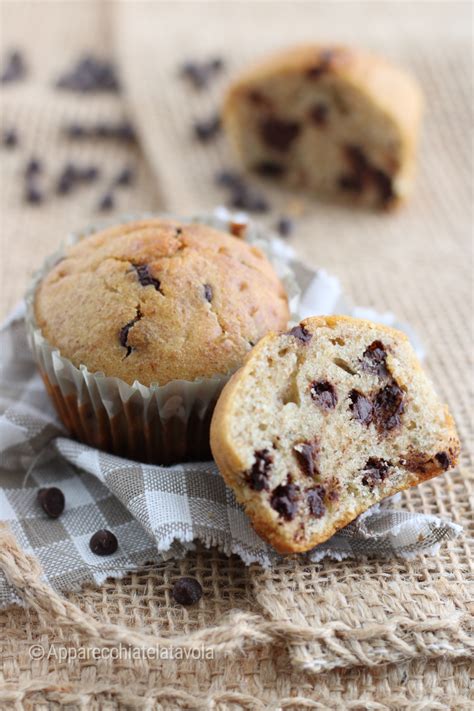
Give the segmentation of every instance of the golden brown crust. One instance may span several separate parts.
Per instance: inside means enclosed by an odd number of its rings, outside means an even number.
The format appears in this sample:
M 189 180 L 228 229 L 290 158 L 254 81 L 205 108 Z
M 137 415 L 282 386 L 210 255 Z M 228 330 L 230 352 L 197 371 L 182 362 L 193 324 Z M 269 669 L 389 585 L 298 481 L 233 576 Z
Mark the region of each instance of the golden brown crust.
M 225 387 L 218 401 L 211 424 L 211 449 L 218 467 L 227 484 L 232 487 L 239 502 L 243 504 L 256 532 L 281 553 L 303 552 L 326 540 L 374 503 L 373 499 L 369 504 L 361 500 L 358 507 L 348 512 L 343 510 L 322 530 L 317 531 L 311 536 L 298 541 L 287 531 L 284 523 L 275 521 L 275 513 L 268 505 L 264 505 L 258 495 L 249 489 L 242 477 L 248 466 L 242 457 L 242 453 L 232 434 L 232 427 L 236 412 L 235 407 L 242 387 L 249 379 L 256 380 L 255 372 L 259 357 L 279 338 L 278 334 L 272 333 L 264 337 L 248 355 L 242 366 L 232 377 Z M 422 456 L 408 452 L 400 462 L 408 474 L 395 485 L 391 487 L 386 496 L 418 484 L 436 476 L 457 465 L 459 453 L 459 442 L 452 416 L 446 406 L 440 410 L 443 429 L 437 440 L 436 447 L 432 454 Z M 301 324 L 313 334 L 320 328 L 328 327 L 334 330 L 344 324 L 370 329 L 375 325 L 368 321 L 357 320 L 344 316 L 306 318 Z M 408 343 L 405 335 L 386 326 L 377 325 L 377 332 L 401 343 Z M 414 379 L 425 376 L 414 353 L 407 366 Z M 258 421 L 254 421 L 254 430 L 259 425 Z M 240 405 L 239 416 L 244 414 Z M 429 413 L 423 413 L 429 420 Z
M 84 239 L 68 250 L 66 256 L 49 273 L 39 287 L 35 301 L 36 318 L 44 336 L 78 367 L 83 364 L 92 372 L 99 371 L 131 383 L 137 380 L 145 385 L 165 383 L 175 379 L 192 380 L 231 372 L 238 367 L 249 348 L 270 329 L 285 328 L 289 315 L 286 294 L 270 263 L 260 250 L 230 235 L 199 224 L 186 224 L 171 220 L 149 219 L 114 227 Z

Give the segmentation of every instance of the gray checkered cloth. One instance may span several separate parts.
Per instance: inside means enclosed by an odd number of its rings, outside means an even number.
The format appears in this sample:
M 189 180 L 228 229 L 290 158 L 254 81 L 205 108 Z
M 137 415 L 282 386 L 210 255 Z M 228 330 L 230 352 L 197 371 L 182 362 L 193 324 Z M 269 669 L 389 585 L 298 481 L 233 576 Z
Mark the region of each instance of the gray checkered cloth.
M 118 577 L 147 563 L 184 555 L 198 538 L 207 546 L 214 545 L 228 554 L 235 553 L 247 563 L 257 562 L 268 567 L 280 557 L 252 530 L 246 516 L 212 462 L 186 464 L 169 467 L 145 465 L 100 452 L 68 438 L 52 407 L 34 363 L 27 342 L 23 318 L 24 308 L 20 307 L 9 319 L 0 331 L 1 372 L 0 377 L 0 521 L 6 522 L 26 553 L 40 561 L 46 580 L 56 589 L 64 591 L 80 588 L 85 583 L 100 583 L 108 576 Z M 434 553 L 442 541 L 459 536 L 461 527 L 433 516 L 388 509 L 385 505 L 373 508 L 328 541 L 307 554 L 313 562 L 329 555 L 337 559 L 368 554 L 410 556 L 419 552 Z M 38 488 L 55 485 L 65 493 L 66 507 L 60 518 L 53 520 L 47 517 L 37 502 Z M 92 534 L 103 527 L 116 533 L 119 544 L 117 552 L 104 561 L 90 552 L 89 543 Z M 0 570 L 0 607 L 21 601 Z M 308 286 L 316 293 L 322 285 L 316 280 Z M 327 297 L 328 288 L 322 290 Z

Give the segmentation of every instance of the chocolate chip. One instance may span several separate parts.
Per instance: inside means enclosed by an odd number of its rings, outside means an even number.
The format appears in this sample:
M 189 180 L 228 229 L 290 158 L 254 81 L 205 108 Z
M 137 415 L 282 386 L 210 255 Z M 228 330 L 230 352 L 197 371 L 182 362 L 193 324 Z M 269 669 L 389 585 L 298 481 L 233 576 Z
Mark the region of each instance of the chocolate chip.
M 232 189 L 239 189 L 244 183 L 242 176 L 237 173 L 233 171 L 227 170 L 222 170 L 217 173 L 215 177 L 215 181 L 217 185 L 227 188 Z
M 63 493 L 58 487 L 50 487 L 46 488 L 41 488 L 38 492 L 38 501 L 45 513 L 51 518 L 58 518 L 63 513 L 65 506 L 65 498 Z
M 120 329 L 119 334 L 119 339 L 121 346 L 127 349 L 125 357 L 127 357 L 132 353 L 133 349 L 132 347 L 128 345 L 128 337 L 130 329 L 142 318 L 142 314 L 139 307 L 137 307 L 137 313 L 134 319 L 133 319 Z
M 400 419 L 404 409 L 403 401 L 404 397 L 403 391 L 394 380 L 393 382 L 380 389 L 376 395 L 374 401 L 374 421 L 377 428 L 380 433 L 392 430 L 400 424 Z
M 288 121 L 271 117 L 262 121 L 260 128 L 262 139 L 267 146 L 279 151 L 287 151 L 300 133 L 301 128 L 300 124 L 294 121 Z
M 368 460 L 362 471 L 363 476 L 362 479 L 362 483 L 372 489 L 378 484 L 384 481 L 388 475 L 391 464 L 383 459 L 372 457 L 368 459 Z
M 202 586 L 195 578 L 189 577 L 183 577 L 176 581 L 172 589 L 172 595 L 177 603 L 185 606 L 189 606 L 195 604 L 201 599 L 203 592 Z
M 5 129 L 2 135 L 2 144 L 4 147 L 11 148 L 16 147 L 18 143 L 18 136 L 15 130 L 13 128 L 9 129 Z
M 392 203 L 396 196 L 395 195 L 392 178 L 385 172 L 379 169 L 373 168 L 372 171 L 372 179 L 375 185 L 379 195 L 380 203 L 382 207 L 387 207 Z
M 299 466 L 303 473 L 307 476 L 312 477 L 316 474 L 318 474 L 317 461 L 319 453 L 319 447 L 317 442 L 301 442 L 293 445 L 293 451 Z
M 254 166 L 255 173 L 256 172 L 263 177 L 270 178 L 278 178 L 283 176 L 286 171 L 286 167 L 283 165 L 274 161 L 262 161 Z
M 373 184 L 378 194 L 381 207 L 388 207 L 395 197 L 392 178 L 387 173 L 376 167 L 369 161 L 364 151 L 358 145 L 347 145 L 343 148 L 345 156 L 351 167 L 351 174 L 342 176 L 339 180 L 339 186 L 344 189 L 360 192 L 369 184 Z
M 318 405 L 321 409 L 326 410 L 335 409 L 338 400 L 336 391 L 333 385 L 327 381 L 313 381 L 310 385 L 310 393 L 311 397 Z
M 269 205 L 262 193 L 248 185 L 244 180 L 241 175 L 232 171 L 225 170 L 218 173 L 215 178 L 217 184 L 229 190 L 229 204 L 233 207 L 252 212 L 265 212 L 269 210 Z
M 150 285 L 154 287 L 157 291 L 160 291 L 161 283 L 158 279 L 154 278 L 150 272 L 149 265 L 145 264 L 141 265 L 132 265 L 135 270 L 140 284 L 145 287 Z
M 77 169 L 77 180 L 82 182 L 89 183 L 94 182 L 99 177 L 100 173 L 99 169 L 95 166 L 91 166 L 93 165 Z
M 220 132 L 221 126 L 221 121 L 219 115 L 216 114 L 207 119 L 194 122 L 193 129 L 194 135 L 199 141 L 204 142 L 210 141 L 212 139 Z
M 33 176 L 39 175 L 43 170 L 43 166 L 40 160 L 35 158 L 31 158 L 27 163 L 25 169 L 25 177 L 29 178 Z
M 310 110 L 310 117 L 313 123 L 321 127 L 327 124 L 328 115 L 329 111 L 328 106 L 322 103 L 318 103 L 313 106 Z
M 300 324 L 298 324 L 289 331 L 288 331 L 286 335 L 292 336 L 297 339 L 304 343 L 308 343 L 312 339 L 312 335 L 305 327 Z
M 361 193 L 364 187 L 364 181 L 362 177 L 357 175 L 350 175 L 346 174 L 339 177 L 337 183 L 340 188 L 345 191 Z
M 331 70 L 331 63 L 333 59 L 336 54 L 336 50 L 323 50 L 319 55 L 315 64 L 306 71 L 306 75 L 309 79 L 313 80 L 317 80 L 324 74 Z
M 319 485 L 311 489 L 307 490 L 306 495 L 308 503 L 310 514 L 316 518 L 320 518 L 324 515 L 326 511 L 326 507 L 324 503 L 324 499 L 326 494 L 325 487 Z
M 17 49 L 8 53 L 2 70 L 0 76 L 0 83 L 4 84 L 18 81 L 24 78 L 27 73 L 26 64 L 22 54 Z
M 43 202 L 44 196 L 42 192 L 35 185 L 30 184 L 25 188 L 24 198 L 27 203 L 34 204 L 39 204 Z
M 268 489 L 268 480 L 273 462 L 273 458 L 268 449 L 264 449 L 255 452 L 255 460 L 250 470 L 246 472 L 245 476 L 250 488 L 256 491 L 261 491 L 264 489 Z
M 111 555 L 117 551 L 118 547 L 118 541 L 115 535 L 110 530 L 102 529 L 94 533 L 90 539 L 89 546 L 92 552 L 97 555 L 106 556 Z
M 114 208 L 115 201 L 112 193 L 107 193 L 103 195 L 98 204 L 98 211 L 108 211 Z
M 256 106 L 267 109 L 271 109 L 273 104 L 273 103 L 268 97 L 264 95 L 264 93 L 256 89 L 252 89 L 247 93 L 247 97 L 250 102 Z
M 271 506 L 275 510 L 286 520 L 291 520 L 295 517 L 298 507 L 299 490 L 295 485 L 290 483 L 280 485 L 273 490 L 270 502 Z
M 208 84 L 210 80 L 224 68 L 224 61 L 219 56 L 206 61 L 194 61 L 196 60 L 186 61 L 181 67 L 180 72 L 181 76 L 189 81 L 195 88 L 200 89 L 205 88 Z
M 206 300 L 210 303 L 212 302 L 213 296 L 213 290 L 210 284 L 205 284 L 203 288 L 204 288 L 204 296 Z
M 291 218 L 286 216 L 282 216 L 277 222 L 276 227 L 277 231 L 282 237 L 286 237 L 290 235 L 294 228 L 294 223 Z
M 446 471 L 450 468 L 451 464 L 451 460 L 447 452 L 443 451 L 442 452 L 438 452 L 435 456 L 435 458 L 440 465 L 443 470 Z
M 132 184 L 134 180 L 134 170 L 130 167 L 124 167 L 118 174 L 113 183 L 117 186 L 128 186 Z
M 367 426 L 372 422 L 373 414 L 373 407 L 370 399 L 357 390 L 354 389 L 350 391 L 349 396 L 351 402 L 349 406 L 354 418 L 362 424 Z
M 70 70 L 66 72 L 58 78 L 55 84 L 57 88 L 80 93 L 115 92 L 120 92 L 120 87 L 115 68 L 111 62 L 89 55 L 81 58 L 76 62 Z
M 386 365 L 387 353 L 385 347 L 380 340 L 376 340 L 369 345 L 363 354 L 361 362 L 363 370 L 375 374 L 380 377 L 386 377 L 390 375 Z

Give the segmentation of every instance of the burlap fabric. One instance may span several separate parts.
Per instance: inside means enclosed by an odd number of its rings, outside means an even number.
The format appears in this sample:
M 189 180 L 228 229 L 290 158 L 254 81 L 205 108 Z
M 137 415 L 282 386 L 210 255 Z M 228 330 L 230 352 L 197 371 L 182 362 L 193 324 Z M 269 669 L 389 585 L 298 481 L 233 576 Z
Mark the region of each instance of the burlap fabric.
M 27 48 L 32 80 L 3 92 L 3 118 L 17 124 L 22 142 L 17 151 L 2 155 L 2 309 L 6 313 L 22 294 L 30 272 L 71 227 L 90 221 L 98 194 L 91 186 L 63 199 L 54 197 L 38 208 L 21 204 L 21 163 L 35 151 L 45 159 L 50 177 L 68 157 L 100 163 L 108 177 L 129 160 L 138 166 L 138 181 L 133 190 L 120 192 L 118 210 L 185 210 L 213 206 L 221 196 L 212 184 L 212 172 L 228 159 L 224 140 L 205 148 L 189 140 L 190 119 L 211 111 L 218 99 L 219 81 L 207 95 L 195 95 L 176 79 L 176 64 L 185 57 L 222 51 L 232 72 L 246 59 L 293 39 L 334 36 L 370 45 L 412 67 L 422 81 L 428 104 L 417 194 L 409 205 L 393 217 L 357 214 L 317 204 L 308 207 L 293 242 L 305 259 L 337 273 L 354 302 L 392 310 L 420 331 L 428 352 L 427 365 L 440 392 L 454 412 L 464 444 L 463 468 L 404 495 L 406 508 L 445 515 L 464 526 L 465 536 L 446 545 L 437 557 L 411 561 L 323 562 L 307 568 L 293 561 L 268 572 L 243 566 L 237 559 L 199 548 L 194 554 L 61 599 L 52 598 L 34 569 L 10 539 L 2 538 L 1 565 L 28 605 L 25 609 L 11 608 L 2 614 L 2 683 L 0 705 L 46 709 L 61 703 L 69 708 L 205 708 L 458 709 L 472 706 L 469 623 L 472 600 L 471 476 L 469 466 L 470 243 L 472 166 L 467 139 L 471 126 L 470 7 L 467 3 L 370 4 L 342 3 L 261 4 L 141 3 L 110 5 L 39 3 L 4 4 L 4 42 Z M 121 62 L 126 90 L 124 97 L 75 98 L 51 92 L 51 78 L 85 48 L 112 49 Z M 40 639 L 42 647 L 134 643 L 142 647 L 175 639 L 186 646 L 203 643 L 216 649 L 215 660 L 99 659 L 30 659 L 29 646 Z M 92 121 L 118 115 L 132 109 L 140 134 L 142 151 L 109 145 L 70 146 L 59 133 L 64 121 L 80 117 Z M 170 597 L 171 585 L 183 573 L 197 576 L 206 591 L 198 607 L 186 609 L 174 605 Z

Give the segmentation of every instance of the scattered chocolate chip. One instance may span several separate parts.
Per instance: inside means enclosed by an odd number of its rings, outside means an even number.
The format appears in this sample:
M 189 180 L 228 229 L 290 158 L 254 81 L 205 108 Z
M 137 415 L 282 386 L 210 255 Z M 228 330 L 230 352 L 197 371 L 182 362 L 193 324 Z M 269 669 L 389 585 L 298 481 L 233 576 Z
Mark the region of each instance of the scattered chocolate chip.
M 319 447 L 317 442 L 301 442 L 293 445 L 293 451 L 299 466 L 302 471 L 306 476 L 313 477 L 318 474 L 317 461 L 319 453 Z
M 115 186 L 128 186 L 132 184 L 135 176 L 132 168 L 127 166 L 120 171 L 114 181 Z
M 172 589 L 172 595 L 177 603 L 185 606 L 189 606 L 195 604 L 201 599 L 203 592 L 202 586 L 195 578 L 189 577 L 183 577 L 176 581 Z
M 149 264 L 144 264 L 142 265 L 133 265 L 134 270 L 135 269 L 139 283 L 144 287 L 150 285 L 154 287 L 157 291 L 161 291 L 161 283 L 158 279 L 154 278 L 150 272 Z
M 77 179 L 82 182 L 89 183 L 93 182 L 98 179 L 100 173 L 99 169 L 95 166 L 87 166 L 82 168 L 78 168 L 76 173 Z
M 25 177 L 28 178 L 38 175 L 43 172 L 43 166 L 40 160 L 35 158 L 31 158 L 27 163 L 25 169 Z
M 259 192 L 249 186 L 244 186 L 243 188 L 233 193 L 230 199 L 230 205 L 235 208 L 257 213 L 263 213 L 269 211 L 269 204 L 265 197 Z
M 378 484 L 384 481 L 388 475 L 391 464 L 383 459 L 372 457 L 368 459 L 368 460 L 362 471 L 363 476 L 362 479 L 362 483 L 372 489 Z
M 338 400 L 336 391 L 334 386 L 327 381 L 313 381 L 310 385 L 310 393 L 311 397 L 318 405 L 321 409 L 326 410 L 335 409 Z
M 328 117 L 329 110 L 327 105 L 322 103 L 318 103 L 313 106 L 310 111 L 310 116 L 313 123 L 321 127 L 326 125 Z
M 17 49 L 8 53 L 5 60 L 3 68 L 0 74 L 0 83 L 4 84 L 18 81 L 24 78 L 27 73 L 26 64 L 22 54 Z
M 254 166 L 255 173 L 256 172 L 263 177 L 270 178 L 278 178 L 283 176 L 286 171 L 286 167 L 282 164 L 274 161 L 262 161 Z
M 288 331 L 286 335 L 290 335 L 304 343 L 308 343 L 312 339 L 312 335 L 305 327 L 300 324 L 298 324 L 289 331 Z
M 81 93 L 106 92 L 120 92 L 120 86 L 113 63 L 106 60 L 99 59 L 90 55 L 79 59 L 70 70 L 58 78 L 55 85 L 60 89 Z
M 256 89 L 251 89 L 247 94 L 248 100 L 256 106 L 258 106 L 262 108 L 271 109 L 273 104 L 271 100 L 260 91 Z
M 18 136 L 15 130 L 12 128 L 10 129 L 4 129 L 2 136 L 2 145 L 7 148 L 12 148 L 18 146 Z
M 132 353 L 133 349 L 128 343 L 128 338 L 129 332 L 138 321 L 142 318 L 142 314 L 138 306 L 135 318 L 133 319 L 120 329 L 119 334 L 119 339 L 120 343 L 123 347 L 127 349 L 125 357 L 127 357 Z
M 256 491 L 261 491 L 264 489 L 268 489 L 268 482 L 269 474 L 273 463 L 273 459 L 268 449 L 264 449 L 255 452 L 255 460 L 250 470 L 246 472 L 245 476 L 250 488 Z
M 324 515 L 326 511 L 326 507 L 324 503 L 324 500 L 326 493 L 324 486 L 319 485 L 311 489 L 307 490 L 306 495 L 308 503 L 310 514 L 316 518 L 320 518 Z
M 215 77 L 224 67 L 224 60 L 218 56 L 209 60 L 200 62 L 194 60 L 185 62 L 181 67 L 180 72 L 181 76 L 187 80 L 197 89 L 201 89 L 206 87 L 211 79 Z
M 213 296 L 213 290 L 211 286 L 212 285 L 206 284 L 204 286 L 204 296 L 206 300 L 210 303 L 212 302 Z
M 221 126 L 221 121 L 219 115 L 217 114 L 207 119 L 193 122 L 193 130 L 195 138 L 202 142 L 206 142 L 212 139 L 220 132 Z
M 45 513 L 51 518 L 58 518 L 63 513 L 65 506 L 65 498 L 63 493 L 58 487 L 50 487 L 46 488 L 41 488 L 38 492 L 38 501 Z
M 403 401 L 404 397 L 403 391 L 394 380 L 393 382 L 380 389 L 376 395 L 374 401 L 374 422 L 379 432 L 382 433 L 392 430 L 400 424 L 400 419 L 404 409 Z
M 25 189 L 24 198 L 27 203 L 34 204 L 39 204 L 43 202 L 44 196 L 42 192 L 34 185 L 28 184 Z
M 300 133 L 301 127 L 299 123 L 294 121 L 289 121 L 271 117 L 263 120 L 260 126 L 260 132 L 263 140 L 266 145 L 279 151 L 287 151 Z
M 92 552 L 97 555 L 104 556 L 111 555 L 117 551 L 118 547 L 118 541 L 115 535 L 110 531 L 106 529 L 102 529 L 94 533 L 90 539 L 89 546 Z
M 354 418 L 362 424 L 367 426 L 372 422 L 373 414 L 373 407 L 370 399 L 357 390 L 354 389 L 350 391 L 349 396 L 351 402 L 349 406 Z
M 387 353 L 385 347 L 380 340 L 376 340 L 367 347 L 363 354 L 361 361 L 362 369 L 366 371 L 374 374 L 382 378 L 387 377 L 390 375 L 386 365 Z
M 270 501 L 271 506 L 286 520 L 291 520 L 295 517 L 298 507 L 299 490 L 293 483 L 288 483 L 277 486 L 273 491 Z
M 112 193 L 107 193 L 103 195 L 98 204 L 98 211 L 108 211 L 114 208 L 114 202 L 115 204 L 114 198 Z
M 233 171 L 226 170 L 222 170 L 216 174 L 215 179 L 216 184 L 222 187 L 233 189 L 239 189 L 244 183 L 242 176 L 237 173 Z
M 450 468 L 451 464 L 451 460 L 447 452 L 443 451 L 442 452 L 438 452 L 435 456 L 435 458 L 443 470 L 446 471 Z
M 276 223 L 276 229 L 282 237 L 286 237 L 290 235 L 293 231 L 294 227 L 294 223 L 292 219 L 286 216 L 282 216 Z

